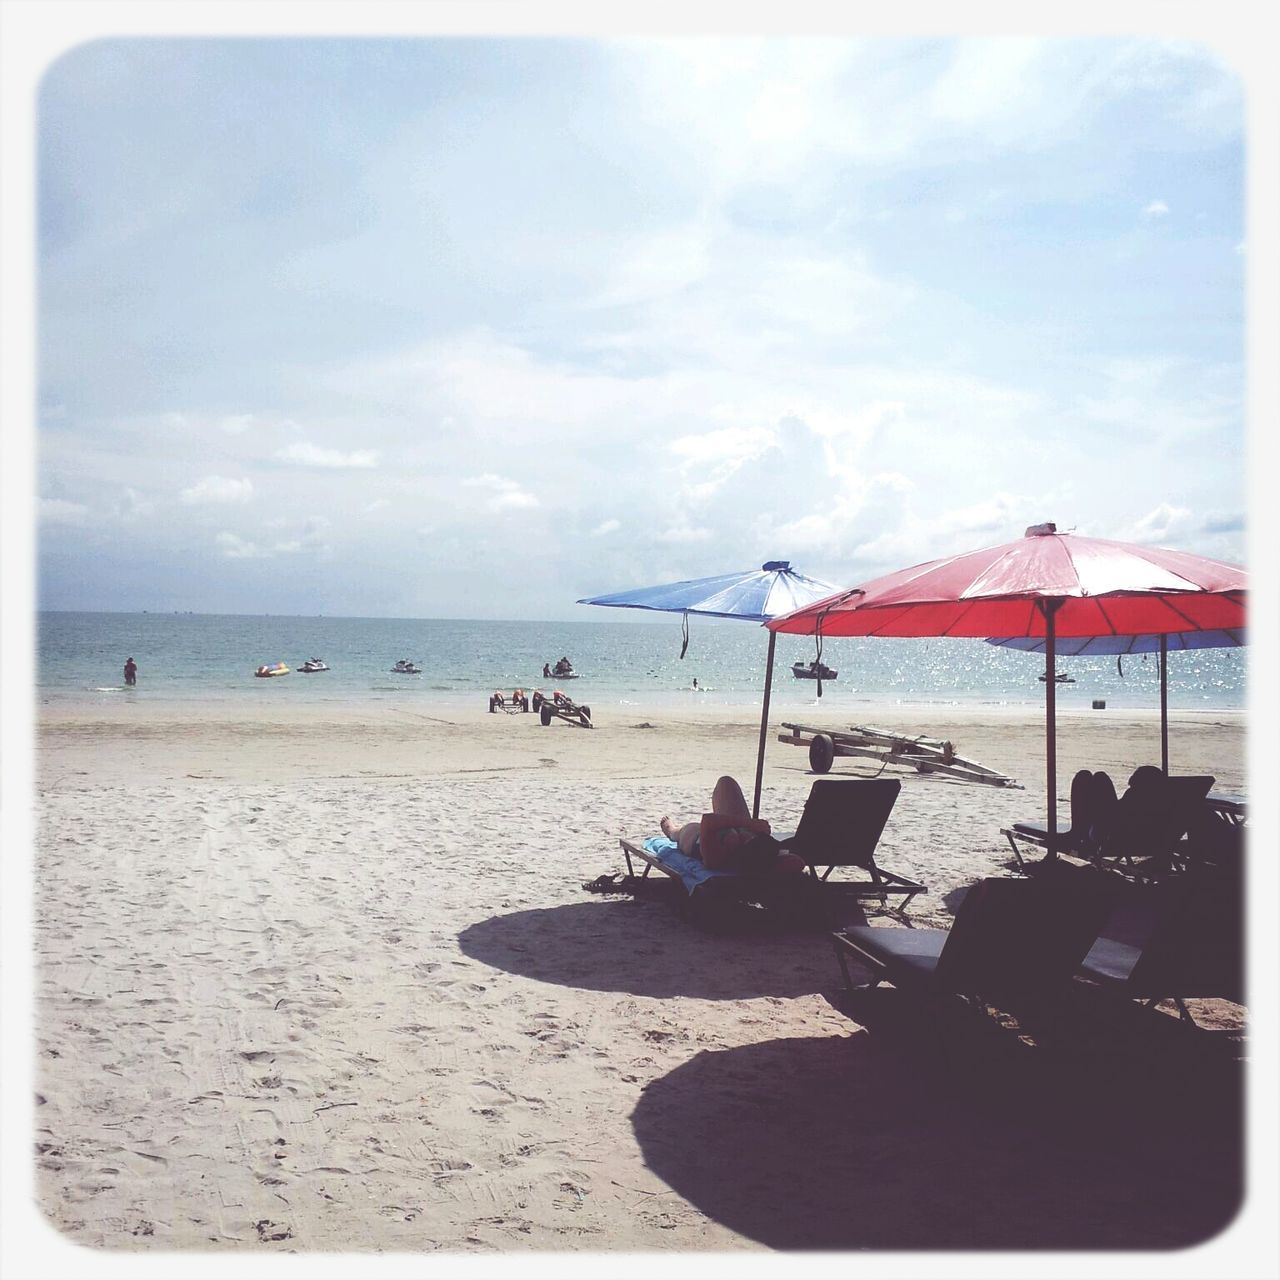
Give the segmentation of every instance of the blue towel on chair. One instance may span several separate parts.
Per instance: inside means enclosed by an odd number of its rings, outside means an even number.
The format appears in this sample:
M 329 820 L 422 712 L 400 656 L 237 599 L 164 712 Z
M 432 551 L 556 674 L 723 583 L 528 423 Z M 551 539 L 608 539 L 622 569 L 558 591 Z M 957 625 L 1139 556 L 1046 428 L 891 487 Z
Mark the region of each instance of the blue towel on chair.
M 701 885 L 715 878 L 736 876 L 738 872 L 708 869 L 699 859 L 682 853 L 676 843 L 664 836 L 646 838 L 642 843 L 646 851 L 678 874 L 690 895 Z

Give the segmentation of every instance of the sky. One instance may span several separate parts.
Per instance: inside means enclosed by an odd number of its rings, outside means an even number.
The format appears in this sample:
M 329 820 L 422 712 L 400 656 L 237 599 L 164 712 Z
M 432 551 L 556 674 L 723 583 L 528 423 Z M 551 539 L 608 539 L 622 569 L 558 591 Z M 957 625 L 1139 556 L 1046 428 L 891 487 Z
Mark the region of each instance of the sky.
M 1245 137 L 1241 81 L 1208 47 L 1150 39 L 495 39 L 113 39 L 74 47 L 44 73 L 37 121 L 38 604 L 45 608 L 422 617 L 590 619 L 578 597 L 789 560 L 802 572 L 843 586 L 941 555 L 1009 540 L 1033 523 L 1245 560 Z

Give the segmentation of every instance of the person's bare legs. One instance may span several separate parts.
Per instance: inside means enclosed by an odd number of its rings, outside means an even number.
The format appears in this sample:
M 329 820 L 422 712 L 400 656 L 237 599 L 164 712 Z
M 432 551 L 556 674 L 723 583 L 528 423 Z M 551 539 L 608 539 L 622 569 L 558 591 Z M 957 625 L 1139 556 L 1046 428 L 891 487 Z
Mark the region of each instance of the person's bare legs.
M 743 818 L 750 819 L 751 813 L 740 786 L 734 778 L 726 775 L 719 778 L 713 790 L 712 801 L 712 812 Z
M 750 811 L 740 786 L 732 777 L 726 775 L 719 778 L 713 790 L 711 808 L 712 812 L 750 820 Z M 675 842 L 683 853 L 693 857 L 700 832 L 700 822 L 691 822 L 679 826 L 667 815 L 660 820 L 660 827 L 664 835 Z
M 665 836 L 676 843 L 681 852 L 689 856 L 693 856 L 697 840 L 700 833 L 700 822 L 691 822 L 678 827 L 669 816 L 665 816 L 661 819 L 660 826 L 662 831 Z

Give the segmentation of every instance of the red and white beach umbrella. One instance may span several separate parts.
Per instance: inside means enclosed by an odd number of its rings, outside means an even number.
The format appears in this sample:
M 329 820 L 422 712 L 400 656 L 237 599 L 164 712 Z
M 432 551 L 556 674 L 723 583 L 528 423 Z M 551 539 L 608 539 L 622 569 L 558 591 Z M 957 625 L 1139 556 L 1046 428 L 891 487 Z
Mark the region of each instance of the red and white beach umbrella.
M 1043 637 L 1047 671 L 1054 671 L 1057 638 L 1180 633 L 1244 627 L 1247 575 L 1241 567 L 1193 554 L 1061 533 L 1050 523 L 1030 527 L 1021 540 L 933 561 L 892 573 L 767 622 L 770 631 L 820 636 L 965 637 Z M 1056 682 L 1046 680 L 1049 857 L 1056 854 Z

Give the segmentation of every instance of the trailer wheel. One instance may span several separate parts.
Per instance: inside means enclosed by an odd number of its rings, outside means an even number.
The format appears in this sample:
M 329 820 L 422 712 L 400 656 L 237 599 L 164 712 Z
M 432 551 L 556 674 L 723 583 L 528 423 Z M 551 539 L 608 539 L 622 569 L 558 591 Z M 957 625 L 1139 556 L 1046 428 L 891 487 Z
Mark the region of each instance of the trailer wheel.
M 542 704 L 545 700 L 540 691 L 535 691 L 532 697 L 532 708 L 535 712 L 539 711 Z
M 495 700 L 493 696 L 490 696 L 488 706 L 489 713 L 495 713 Z
M 529 712 L 530 708 L 530 703 L 528 697 L 524 697 L 521 701 L 521 711 L 525 713 Z
M 581 724 L 585 727 L 591 728 L 591 712 L 590 707 L 586 705 L 579 706 L 579 715 Z
M 830 736 L 823 734 L 816 734 L 811 741 L 809 749 L 809 760 L 811 768 L 815 773 L 825 774 L 830 771 L 835 755 L 834 742 Z
M 549 726 L 553 714 L 550 705 L 544 701 L 540 709 L 540 718 L 542 726 Z

